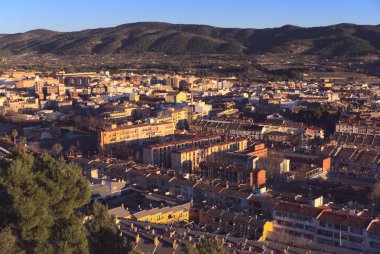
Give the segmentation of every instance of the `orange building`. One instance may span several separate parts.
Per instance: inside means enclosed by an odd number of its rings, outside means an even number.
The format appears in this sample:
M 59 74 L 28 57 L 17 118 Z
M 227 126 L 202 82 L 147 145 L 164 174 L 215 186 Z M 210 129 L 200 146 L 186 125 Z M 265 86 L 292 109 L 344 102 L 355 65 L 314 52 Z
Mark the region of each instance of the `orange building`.
M 264 170 L 257 170 L 250 172 L 250 186 L 253 187 L 260 187 L 266 184 L 266 171 Z
M 253 147 L 253 152 L 249 152 L 249 156 L 266 157 L 268 156 L 268 149 L 266 148 L 264 143 L 260 143 L 262 144 L 255 144 Z

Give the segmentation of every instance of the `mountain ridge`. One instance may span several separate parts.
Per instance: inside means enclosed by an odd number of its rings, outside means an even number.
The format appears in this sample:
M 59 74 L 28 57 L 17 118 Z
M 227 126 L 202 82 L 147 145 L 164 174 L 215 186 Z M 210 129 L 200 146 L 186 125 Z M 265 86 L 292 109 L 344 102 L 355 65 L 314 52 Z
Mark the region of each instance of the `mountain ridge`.
M 69 55 L 109 54 L 154 52 L 171 55 L 223 54 L 230 55 L 242 55 L 276 53 L 299 54 L 309 55 L 314 54 L 330 57 L 341 56 L 350 56 L 372 54 L 380 54 L 380 25 L 359 25 L 343 23 L 334 25 L 308 28 L 291 25 L 285 25 L 281 27 L 257 29 L 253 28 L 224 28 L 206 25 L 184 24 L 174 24 L 162 22 L 136 22 L 105 28 L 87 29 L 79 31 L 67 32 L 61 32 L 44 29 L 36 29 L 22 33 L 0 35 L 0 55 L 14 55 L 27 53 Z

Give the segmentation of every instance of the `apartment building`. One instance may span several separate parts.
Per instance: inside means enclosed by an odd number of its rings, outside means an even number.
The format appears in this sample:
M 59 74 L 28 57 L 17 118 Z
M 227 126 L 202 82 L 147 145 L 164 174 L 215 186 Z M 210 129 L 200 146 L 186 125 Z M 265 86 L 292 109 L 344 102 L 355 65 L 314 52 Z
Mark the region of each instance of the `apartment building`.
M 217 135 L 212 135 L 208 137 L 196 136 L 190 139 L 181 140 L 162 143 L 153 144 L 148 146 L 143 149 L 143 163 L 152 165 L 157 166 L 171 167 L 171 158 L 172 152 L 186 148 L 199 147 L 212 144 L 220 141 L 221 137 Z
M 210 231 L 214 231 L 218 229 L 222 232 L 227 233 L 232 232 L 240 237 L 245 237 L 249 239 L 258 239 L 262 235 L 263 229 L 265 222 L 254 217 L 247 215 L 243 215 L 239 213 L 235 213 L 230 211 L 222 210 L 215 208 L 211 208 L 207 210 L 200 209 L 196 210 L 195 215 L 195 220 L 200 223 L 205 225 L 206 229 Z
M 172 207 L 154 208 L 149 210 L 145 210 L 135 213 L 131 216 L 132 220 L 161 224 L 166 224 L 174 222 L 183 221 L 189 221 L 189 214 L 191 206 L 191 203 L 187 203 L 185 204 L 179 205 Z
M 371 221 L 365 232 L 365 237 L 367 240 L 365 243 L 365 248 L 367 253 L 370 254 L 376 254 L 380 253 L 380 220 L 378 219 Z
M 332 157 L 332 165 L 335 171 L 339 171 L 352 173 L 358 176 L 366 177 L 371 178 L 379 178 L 380 170 L 380 152 L 374 151 L 370 151 L 348 147 L 336 146 L 332 147 L 327 147 L 322 150 L 322 153 Z
M 344 248 L 348 250 L 371 254 L 380 252 L 380 230 L 378 220 L 373 221 L 367 217 L 354 215 L 346 212 L 338 211 L 333 211 L 329 208 L 320 208 L 302 204 L 286 202 L 281 201 L 274 209 L 273 216 L 273 222 L 266 222 L 271 224 L 270 231 L 276 232 L 275 234 L 293 238 L 295 242 L 300 242 L 301 239 L 309 240 L 313 242 L 334 247 Z
M 375 135 L 380 135 L 380 121 L 378 120 L 373 120 L 369 121 L 354 121 L 356 122 L 350 121 L 339 121 L 336 125 L 336 133 L 353 134 L 370 135 L 374 136 Z
M 137 108 L 138 107 L 132 106 L 122 107 L 121 109 L 109 112 L 105 112 L 103 113 L 103 117 L 108 120 L 111 120 L 125 118 L 130 117 L 136 112 Z
M 235 139 L 212 144 L 204 147 L 196 147 L 179 150 L 172 153 L 171 160 L 171 164 L 173 169 L 180 170 L 184 172 L 192 172 L 199 168 L 200 163 L 204 161 L 211 162 L 222 159 L 223 154 L 240 150 L 245 150 L 247 147 L 247 139 Z
M 9 100 L 5 102 L 4 103 L 4 107 L 7 109 L 16 111 L 31 110 L 35 110 L 40 108 L 39 103 L 39 99 L 30 97 L 26 97 L 22 98 L 20 97 L 19 99 L 15 100 Z
M 171 108 L 167 110 L 162 112 L 161 117 L 166 118 L 173 123 L 174 127 L 178 128 L 182 128 L 181 129 L 185 127 L 188 117 L 188 112 L 186 108 L 179 108 L 177 109 Z
M 331 144 L 336 145 L 342 145 L 346 147 L 351 147 L 370 150 L 380 152 L 380 135 L 367 135 L 355 134 L 337 133 L 332 134 L 330 137 Z
M 186 93 L 179 91 L 169 91 L 165 97 L 165 100 L 170 103 L 181 103 L 186 102 L 187 98 L 187 97 Z
M 159 123 L 155 124 L 142 124 L 119 126 L 114 125 L 99 132 L 99 147 L 103 148 L 110 145 L 120 144 L 124 144 L 128 145 L 133 144 L 142 144 L 148 142 L 154 141 L 166 136 L 174 135 L 175 128 L 174 128 L 172 123 Z

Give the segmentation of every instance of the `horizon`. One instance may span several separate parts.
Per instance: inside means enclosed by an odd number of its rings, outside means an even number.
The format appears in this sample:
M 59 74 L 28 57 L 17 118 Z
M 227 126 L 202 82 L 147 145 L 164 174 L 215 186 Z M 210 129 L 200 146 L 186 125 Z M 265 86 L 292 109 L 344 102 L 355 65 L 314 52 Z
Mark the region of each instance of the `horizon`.
M 80 1 L 68 0 L 62 5 L 55 1 L 39 0 L 32 1 L 22 0 L 1 0 L 0 7 L 3 11 L 2 19 L 7 21 L 0 25 L 0 34 L 12 34 L 21 33 L 33 30 L 42 29 L 60 32 L 70 32 L 91 29 L 114 27 L 126 24 L 146 22 L 158 22 L 174 24 L 184 24 L 205 25 L 223 28 L 251 28 L 255 29 L 276 28 L 289 25 L 307 28 L 312 27 L 321 27 L 342 24 L 369 25 L 380 25 L 380 13 L 375 10 L 380 10 L 380 1 L 372 0 L 359 1 L 353 0 L 342 1 L 316 0 L 306 1 L 298 0 L 282 1 L 278 0 L 258 1 L 247 2 L 243 0 L 230 1 L 226 0 L 219 0 L 217 6 L 213 0 L 206 1 L 196 0 L 191 1 L 187 0 L 177 2 L 172 0 L 156 1 L 152 0 L 130 1 L 114 0 L 106 2 L 101 0 L 97 1 L 84 0 Z
M 287 26 L 292 26 L 300 28 L 328 27 L 331 26 L 344 25 L 367 26 L 380 26 L 380 22 L 379 24 L 368 24 L 346 23 L 338 23 L 326 25 L 316 26 L 302 26 L 291 24 L 285 24 L 280 26 L 272 27 L 265 27 L 261 28 L 251 27 L 224 27 L 205 24 L 187 23 L 173 23 L 161 21 L 136 21 L 138 22 L 134 22 L 119 24 L 120 25 L 102 27 L 88 28 L 80 29 L 82 30 L 63 31 L 48 29 L 42 27 L 38 27 L 30 30 L 20 32 L 12 33 L 1 33 L 0 31 L 0 35 L 9 35 L 22 33 L 26 33 L 39 30 L 43 30 L 48 31 L 60 33 L 77 32 L 79 32 L 87 30 L 102 29 L 113 28 L 126 25 L 139 24 L 159 23 L 173 25 L 189 25 L 204 26 L 208 26 L 216 28 L 237 29 L 255 29 L 259 30 L 264 29 L 276 29 Z

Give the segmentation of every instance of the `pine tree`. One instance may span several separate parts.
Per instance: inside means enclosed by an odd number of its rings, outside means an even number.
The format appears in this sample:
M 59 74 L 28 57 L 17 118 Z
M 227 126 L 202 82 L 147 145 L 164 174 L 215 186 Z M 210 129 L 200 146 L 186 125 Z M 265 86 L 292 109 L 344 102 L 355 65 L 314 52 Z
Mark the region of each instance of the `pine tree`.
M 16 144 L 16 139 L 18 135 L 18 131 L 15 129 L 13 129 L 11 134 L 13 138 L 14 144 Z
M 128 253 L 131 251 L 131 247 L 121 235 L 116 226 L 115 222 L 115 218 L 110 216 L 107 211 L 107 207 L 96 201 L 92 206 L 91 215 L 91 220 L 86 224 L 89 236 L 89 240 L 90 252 L 94 254 L 101 254 L 105 253 L 122 254 Z
M 16 240 L 17 240 L 11 229 L 8 227 L 6 228 L 0 229 L 0 254 L 18 254 L 25 253 L 19 249 L 16 244 Z
M 80 168 L 70 164 L 66 164 L 63 160 L 56 160 L 46 154 L 36 157 L 22 153 L 10 162 L 0 164 L 0 191 L 5 192 L 0 201 L 0 227 L 9 226 L 14 229 L 14 233 L 17 239 L 17 246 L 29 253 L 88 253 L 86 233 L 82 223 L 83 219 L 74 213 L 75 209 L 80 208 L 89 201 L 89 191 L 87 181 L 82 177 Z
M 203 237 L 200 240 L 195 246 L 188 246 L 186 250 L 186 254 L 227 254 L 227 251 L 225 250 L 220 242 L 216 240 Z

